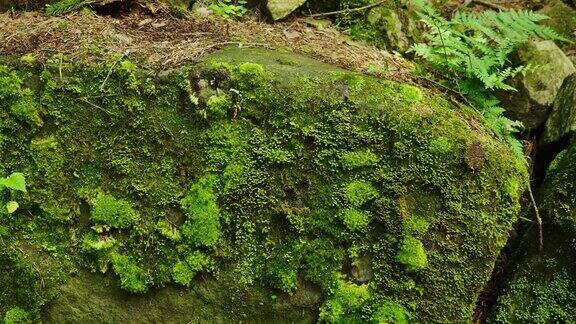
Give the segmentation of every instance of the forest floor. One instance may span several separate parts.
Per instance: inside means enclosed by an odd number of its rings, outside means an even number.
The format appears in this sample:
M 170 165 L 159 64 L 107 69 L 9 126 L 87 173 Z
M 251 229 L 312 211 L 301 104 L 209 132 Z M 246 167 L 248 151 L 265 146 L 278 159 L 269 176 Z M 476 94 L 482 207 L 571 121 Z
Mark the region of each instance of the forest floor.
M 159 70 L 168 69 L 197 62 L 207 55 L 226 46 L 257 47 L 283 49 L 302 54 L 351 70 L 384 76 L 401 81 L 409 79 L 410 64 L 402 58 L 371 46 L 352 41 L 332 27 L 319 28 L 302 18 L 274 24 L 270 24 L 247 19 L 233 20 L 212 16 L 202 17 L 196 16 L 179 19 L 164 15 L 151 15 L 136 9 L 117 18 L 88 11 L 82 11 L 56 17 L 51 17 L 38 12 L 0 13 L 0 55 L 30 55 L 41 62 L 54 57 L 57 53 L 63 53 L 65 60 L 73 61 L 78 58 L 89 59 L 95 62 L 110 60 L 110 56 L 127 52 L 148 67 Z

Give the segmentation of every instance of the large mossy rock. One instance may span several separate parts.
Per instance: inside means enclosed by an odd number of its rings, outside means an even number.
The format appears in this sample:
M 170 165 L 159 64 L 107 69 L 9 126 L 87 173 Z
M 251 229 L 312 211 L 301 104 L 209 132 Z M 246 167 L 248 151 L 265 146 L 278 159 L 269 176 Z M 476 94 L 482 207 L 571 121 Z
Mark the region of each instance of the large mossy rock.
M 21 309 L 50 322 L 83 322 L 92 317 L 114 322 L 127 320 L 135 311 L 137 322 L 161 321 L 183 323 L 205 320 L 216 322 L 314 322 L 318 318 L 330 322 L 405 322 L 466 322 L 517 217 L 519 197 L 527 178 L 524 162 L 493 135 L 471 109 L 453 106 L 448 100 L 417 87 L 355 74 L 292 54 L 264 50 L 227 49 L 197 65 L 159 73 L 138 68 L 132 61 L 112 59 L 108 65 L 95 66 L 77 59 L 72 64 L 58 58 L 42 66 L 29 57 L 3 59 L 0 68 L 0 176 L 16 171 L 25 173 L 29 191 L 25 194 L 1 193 L 0 204 L 15 198 L 21 206 L 14 214 L 0 213 L 0 269 L 18 267 L 27 275 L 15 286 L 12 272 L 0 272 L 0 313 L 19 314 Z
M 518 54 L 521 64 L 534 66 L 536 69 L 516 78 L 512 82 L 512 86 L 518 90 L 517 92 L 507 92 L 503 93 L 499 96 L 505 106 L 507 115 L 510 119 L 521 121 L 527 129 L 536 129 L 546 121 L 559 90 L 565 79 L 576 71 L 576 69 L 571 61 L 557 45 L 551 41 L 534 41 L 529 43 L 519 50 Z
M 521 254 L 517 259 L 515 268 L 510 282 L 499 299 L 493 321 L 501 323 L 576 323 L 576 317 L 576 144 L 572 144 L 571 148 L 559 155 L 550 166 L 543 188 L 542 197 L 540 206 L 544 224 L 544 249 L 542 253 L 538 253 L 537 244 L 536 229 L 532 228 L 526 236 Z

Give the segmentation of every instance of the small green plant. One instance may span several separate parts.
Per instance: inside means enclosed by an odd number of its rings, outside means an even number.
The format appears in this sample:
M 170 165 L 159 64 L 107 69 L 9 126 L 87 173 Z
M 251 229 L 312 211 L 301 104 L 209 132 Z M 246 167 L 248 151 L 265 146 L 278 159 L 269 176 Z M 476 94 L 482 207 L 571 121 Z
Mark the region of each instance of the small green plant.
M 246 5 L 248 1 L 242 0 L 218 0 L 209 6 L 209 9 L 213 11 L 214 14 L 221 16 L 225 18 L 236 17 L 242 17 L 247 11 Z
M 77 10 L 85 5 L 90 1 L 84 0 L 63 0 L 46 6 L 46 14 L 50 16 L 56 16 L 73 11 Z
M 537 67 L 528 65 L 512 66 L 509 59 L 510 55 L 532 38 L 555 40 L 566 40 L 549 27 L 537 23 L 549 17 L 529 11 L 517 11 L 513 10 L 496 12 L 490 10 L 478 13 L 456 12 L 451 20 L 444 18 L 432 5 L 422 0 L 411 1 L 416 7 L 420 18 L 429 29 L 425 36 L 428 42 L 413 45 L 411 50 L 418 57 L 424 60 L 432 68 L 446 78 L 445 85 L 463 96 L 485 116 L 488 123 L 497 135 L 510 143 L 518 154 L 523 156 L 521 144 L 513 137 L 513 133 L 517 132 L 522 125 L 503 116 L 504 109 L 500 107 L 499 102 L 493 95 L 492 90 L 516 90 L 505 81 L 519 74 L 523 74 Z
M 370 213 L 365 211 L 361 211 L 354 209 L 348 209 L 342 212 L 342 217 L 343 221 L 347 228 L 353 231 L 361 231 L 367 229 L 369 223 L 371 219 Z
M 22 192 L 26 192 L 26 183 L 24 175 L 21 173 L 13 173 L 7 177 L 0 180 L 0 191 L 5 188 Z M 15 212 L 19 207 L 18 202 L 14 201 L 9 201 L 6 205 L 7 212 L 10 214 Z

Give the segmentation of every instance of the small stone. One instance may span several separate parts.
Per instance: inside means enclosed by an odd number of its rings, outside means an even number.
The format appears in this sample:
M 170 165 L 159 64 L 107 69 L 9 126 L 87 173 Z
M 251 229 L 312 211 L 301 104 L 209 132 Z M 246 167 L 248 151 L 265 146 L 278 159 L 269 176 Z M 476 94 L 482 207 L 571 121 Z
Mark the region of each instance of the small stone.
M 307 1 L 305 0 L 268 0 L 267 6 L 272 16 L 275 21 L 283 19 L 289 15 L 301 6 Z

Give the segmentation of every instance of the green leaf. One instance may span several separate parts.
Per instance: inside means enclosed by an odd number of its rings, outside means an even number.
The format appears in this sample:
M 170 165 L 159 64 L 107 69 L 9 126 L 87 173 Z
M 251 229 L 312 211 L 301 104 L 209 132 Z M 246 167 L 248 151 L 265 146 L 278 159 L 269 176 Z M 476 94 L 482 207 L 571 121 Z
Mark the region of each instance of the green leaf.
M 6 206 L 8 213 L 11 214 L 15 212 L 19 207 L 19 204 L 15 201 L 11 201 L 7 203 Z
M 6 187 L 10 189 L 26 192 L 26 184 L 24 175 L 21 173 L 12 173 L 9 177 L 2 179 L 0 179 L 0 186 Z

